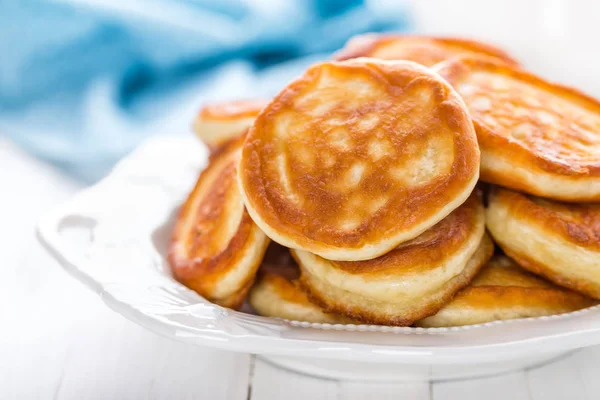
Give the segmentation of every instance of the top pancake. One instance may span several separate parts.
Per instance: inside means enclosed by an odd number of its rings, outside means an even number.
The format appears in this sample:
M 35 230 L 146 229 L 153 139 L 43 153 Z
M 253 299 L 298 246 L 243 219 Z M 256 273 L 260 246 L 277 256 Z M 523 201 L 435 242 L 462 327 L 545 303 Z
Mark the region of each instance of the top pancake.
M 229 144 L 211 159 L 207 168 L 202 172 L 196 185 L 183 205 L 179 213 L 169 250 L 169 261 L 176 279 L 209 300 L 224 306 L 234 308 L 241 306 L 248 290 L 254 279 L 256 271 L 262 259 L 269 241 L 262 231 L 254 224 L 246 211 L 242 201 L 236 179 L 236 171 L 242 140 L 238 140 Z
M 421 65 L 407 61 L 383 61 L 372 59 L 357 59 L 344 62 L 330 62 L 314 65 L 277 95 L 258 117 L 247 135 L 240 162 L 239 175 L 240 186 L 250 215 L 269 237 L 287 247 L 306 250 L 332 260 L 362 260 L 374 258 L 415 237 L 445 217 L 469 196 L 478 178 L 479 152 L 473 127 L 462 100 L 444 80 Z
M 510 64 L 519 64 L 503 51 L 492 46 L 479 42 L 465 39 L 399 35 L 387 35 L 367 34 L 354 37 L 348 41 L 345 47 L 333 56 L 337 60 L 343 60 L 360 57 L 370 57 L 391 60 L 407 60 L 414 61 L 426 66 L 432 66 L 440 62 L 460 55 L 479 54 L 496 58 Z
M 241 100 L 221 103 L 215 103 L 206 105 L 201 109 L 193 123 L 193 127 L 196 134 L 211 150 L 215 150 L 230 140 L 238 137 L 245 132 L 253 123 L 256 117 L 267 103 L 265 100 Z
M 441 63 L 434 68 L 451 84 L 463 98 L 472 116 L 482 153 L 481 179 L 531 194 L 566 201 L 600 201 L 600 103 L 572 89 L 552 84 L 524 71 L 486 58 L 465 57 Z

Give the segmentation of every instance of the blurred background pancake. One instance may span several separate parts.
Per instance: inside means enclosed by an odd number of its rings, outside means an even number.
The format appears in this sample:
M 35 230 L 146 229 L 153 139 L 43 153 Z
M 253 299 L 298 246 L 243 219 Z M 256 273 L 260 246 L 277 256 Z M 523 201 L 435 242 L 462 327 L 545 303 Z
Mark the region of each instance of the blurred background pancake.
M 239 177 L 245 203 L 252 218 L 270 238 L 287 247 L 305 250 L 333 260 L 371 260 L 389 251 L 399 244 L 414 238 L 441 220 L 466 200 L 477 182 L 479 170 L 479 151 L 473 126 L 462 100 L 445 81 L 425 67 L 409 61 L 394 62 L 363 58 L 342 62 L 329 62 L 314 65 L 277 95 L 259 116 L 248 133 L 240 162 Z
M 268 102 L 265 100 L 239 100 L 220 103 L 213 103 L 204 106 L 197 115 L 193 123 L 193 129 L 198 138 L 212 151 L 217 149 L 225 144 L 229 141 L 238 137 L 247 131 L 247 130 L 253 123 L 256 117 L 262 109 Z
M 365 261 L 330 261 L 305 251 L 291 250 L 301 269 L 301 283 L 311 300 L 330 312 L 340 314 L 367 323 L 406 326 L 417 320 L 435 313 L 459 290 L 466 286 L 493 253 L 493 244 L 485 233 L 483 208 L 479 197 L 474 194 L 460 207 L 439 223 L 415 239 L 400 245 L 390 252 L 376 259 Z
M 220 305 L 232 308 L 240 308 L 254 279 L 256 271 L 268 246 L 269 240 L 261 230 L 253 223 L 244 206 L 239 191 L 236 179 L 236 172 L 242 140 L 238 140 L 228 144 L 223 150 L 210 159 L 209 165 L 201 174 L 196 185 L 181 208 L 178 217 L 169 250 L 169 260 L 175 278 L 207 299 Z
M 506 256 L 496 255 L 488 262 L 477 275 L 469 286 L 457 293 L 453 300 L 441 309 L 438 313 L 417 322 L 416 326 L 427 327 L 445 327 L 478 324 L 492 321 L 544 316 L 565 313 L 591 306 L 597 302 L 576 292 L 562 288 L 529 273 L 520 267 Z
M 333 55 L 336 60 L 345 60 L 360 57 L 370 57 L 388 60 L 410 60 L 429 67 L 446 60 L 461 55 L 478 54 L 495 58 L 508 64 L 519 65 L 516 61 L 503 51 L 491 45 L 471 40 L 459 38 L 383 34 L 366 34 L 353 37 L 347 42 L 344 48 Z
M 463 57 L 438 64 L 434 69 L 450 82 L 463 98 L 473 119 L 481 150 L 481 180 L 535 195 L 563 201 L 600 201 L 600 102 L 577 91 L 548 82 L 532 74 L 493 59 L 478 57 Z
M 567 287 L 600 300 L 600 204 L 577 204 L 563 203 L 529 196 L 501 188 L 495 188 L 490 191 L 488 198 L 488 206 L 486 210 L 486 224 L 494 239 L 507 255 L 523 267 L 550 280 L 559 285 Z
M 256 282 L 250 291 L 248 298 L 251 306 L 255 309 L 257 313 L 263 316 L 318 323 L 354 323 L 351 319 L 338 315 L 326 313 L 318 306 L 310 302 L 306 294 L 298 287 L 297 282 L 300 272 L 288 249 L 272 241 L 268 249 L 263 262 L 259 269 Z

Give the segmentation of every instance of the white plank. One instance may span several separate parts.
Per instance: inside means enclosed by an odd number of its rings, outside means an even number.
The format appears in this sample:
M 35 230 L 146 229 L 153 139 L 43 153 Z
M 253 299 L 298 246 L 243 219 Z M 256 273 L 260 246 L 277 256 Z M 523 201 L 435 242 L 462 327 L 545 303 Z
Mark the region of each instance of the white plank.
M 504 375 L 470 380 L 458 381 L 451 381 L 434 383 L 432 388 L 433 400 L 446 400 L 451 399 L 472 400 L 504 400 L 508 399 L 515 400 L 529 400 L 528 388 L 526 382 L 524 372 L 517 372 Z
M 426 382 L 418 383 L 359 383 L 342 381 L 340 384 L 340 400 L 369 400 L 375 398 L 379 400 L 405 399 L 410 400 L 430 400 L 430 384 Z
M 71 280 L 52 263 L 48 262 L 48 257 L 37 243 L 33 234 L 36 221 L 45 210 L 64 200 L 77 189 L 77 185 L 62 177 L 46 165 L 27 156 L 7 141 L 0 140 L 0 185 L 2 189 L 0 213 L 0 257 L 2 264 L 0 271 L 0 318 L 2 329 L 0 336 L 0 375 L 2 379 L 0 386 L 0 398 L 5 399 L 25 398 L 30 399 L 51 398 L 55 393 L 65 361 L 67 345 L 65 338 L 71 319 L 60 313 L 61 302 L 55 300 L 66 294 L 63 290 L 63 283 L 72 284 Z
M 0 384 L 0 399 L 25 398 L 29 399 L 48 398 L 56 391 L 67 355 L 68 344 L 65 340 L 70 322 L 59 310 L 62 302 L 55 300 L 54 294 L 62 290 L 61 279 L 50 278 L 53 274 L 40 272 L 36 279 L 31 265 L 47 267 L 44 263 L 28 263 L 29 260 L 39 260 L 43 254 L 41 248 L 32 244 L 28 254 L 18 266 L 17 285 L 13 288 L 12 301 L 13 309 L 3 317 L 3 331 L 1 337 L 6 338 L 6 343 L 1 343 L 0 374 L 7 384 Z M 62 276 L 63 280 L 68 280 L 67 276 Z M 1 284 L 1 291 L 5 286 Z
M 246 398 L 249 378 L 249 356 L 183 344 L 157 336 L 107 311 L 96 310 L 92 313 L 82 317 L 69 336 L 79 339 L 72 341 L 60 388 L 57 392 L 57 399 L 98 399 L 121 398 L 190 399 L 199 398 L 201 393 L 206 398 L 240 400 Z
M 255 363 L 251 390 L 250 395 L 250 400 L 274 400 L 278 399 L 295 400 L 304 400 L 309 399 L 314 400 L 325 399 L 334 400 L 338 398 L 339 385 L 337 381 L 321 379 L 298 374 L 278 368 L 259 359 L 256 359 Z
M 588 395 L 574 355 L 571 355 L 564 358 L 540 367 L 530 369 L 526 371 L 526 375 L 532 400 L 560 400 L 569 398 L 576 399 L 592 399 Z
M 595 346 L 589 348 L 583 349 L 575 353 L 572 357 L 576 368 L 580 375 L 582 380 L 582 384 L 587 394 L 589 399 L 596 399 L 600 398 L 600 379 L 598 379 L 598 372 L 600 368 L 600 346 Z

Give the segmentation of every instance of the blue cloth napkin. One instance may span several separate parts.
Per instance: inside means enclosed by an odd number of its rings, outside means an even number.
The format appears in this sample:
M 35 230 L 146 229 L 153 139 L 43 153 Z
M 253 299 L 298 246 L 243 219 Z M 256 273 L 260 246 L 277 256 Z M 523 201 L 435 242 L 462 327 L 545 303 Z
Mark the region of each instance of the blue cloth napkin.
M 191 120 L 199 106 L 205 101 L 270 96 L 312 62 L 327 58 L 330 52 L 342 46 L 349 36 L 367 31 L 404 30 L 409 26 L 404 5 L 390 5 L 385 1 L 337 0 L 138 0 L 122 1 L 100 0 L 19 0 L 0 2 L 0 134 L 6 135 L 31 153 L 54 164 L 68 173 L 86 182 L 92 182 L 105 175 L 113 164 L 149 135 L 187 133 Z

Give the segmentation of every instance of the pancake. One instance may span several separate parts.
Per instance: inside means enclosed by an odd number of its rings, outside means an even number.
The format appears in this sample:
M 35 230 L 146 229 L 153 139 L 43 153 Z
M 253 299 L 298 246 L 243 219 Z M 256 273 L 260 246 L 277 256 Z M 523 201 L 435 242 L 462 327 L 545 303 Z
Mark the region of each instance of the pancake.
M 237 309 L 241 306 L 251 285 L 269 242 L 265 234 L 253 223 L 244 206 L 239 191 L 236 179 L 236 172 L 242 141 L 242 139 L 230 143 L 211 159 L 208 166 L 201 174 L 194 188 L 180 210 L 170 245 L 168 258 L 175 278 L 183 284 L 209 300 L 223 306 Z
M 325 311 L 338 314 L 367 323 L 386 325 L 409 326 L 415 321 L 436 313 L 461 289 L 467 285 L 493 253 L 493 244 L 485 232 L 483 207 L 478 196 L 474 194 L 460 207 L 432 228 L 413 240 L 402 244 L 388 253 L 374 260 L 349 262 L 327 260 L 311 253 L 298 250 L 291 250 L 301 269 L 301 286 L 308 294 L 311 301 L 321 306 Z
M 247 130 L 253 123 L 256 117 L 267 103 L 265 100 L 241 100 L 221 103 L 215 103 L 206 105 L 201 109 L 193 123 L 193 129 L 199 139 L 206 144 L 209 149 L 213 151 L 217 149 L 229 141 L 238 137 L 247 131 Z
M 239 181 L 246 206 L 253 219 L 270 238 L 287 247 L 305 250 L 332 260 L 361 260 L 372 259 L 417 236 L 441 220 L 466 200 L 478 180 L 479 151 L 473 127 L 462 100 L 445 81 L 419 64 L 407 61 L 385 61 L 370 59 L 357 59 L 344 62 L 328 62 L 314 65 L 277 95 L 258 117 L 247 135 L 240 162 Z
M 503 51 L 490 45 L 475 41 L 466 39 L 422 36 L 365 34 L 354 37 L 349 40 L 344 48 L 334 55 L 335 60 L 345 60 L 360 57 L 370 57 L 388 60 L 410 60 L 429 67 L 453 57 L 464 55 L 477 54 L 495 58 L 509 64 L 518 65 L 516 61 Z
M 298 286 L 296 282 L 299 276 L 299 270 L 297 265 L 293 260 L 288 249 L 272 242 L 268 249 L 263 263 L 259 269 L 257 280 L 250 292 L 248 298 L 251 305 L 260 315 L 264 316 L 317 323 L 353 323 L 350 319 L 340 316 L 326 313 L 318 306 L 310 302 L 307 296 Z
M 600 299 L 600 204 L 567 204 L 534 197 L 495 187 L 489 194 L 486 216 L 487 227 L 497 243 L 507 255 L 524 268 L 542 276 L 559 285 L 578 291 L 596 299 Z
M 453 300 L 441 309 L 438 313 L 417 322 L 416 326 L 427 327 L 445 327 L 478 324 L 492 321 L 545 316 L 570 312 L 594 305 L 595 301 L 576 292 L 562 288 L 525 271 L 506 256 L 494 256 L 482 269 L 474 279 L 469 286 L 457 293 Z
M 600 201 L 600 102 L 575 90 L 550 83 L 529 73 L 489 59 L 469 57 L 441 63 L 434 68 L 453 85 L 468 106 L 476 129 L 481 150 L 481 180 L 538 196 L 564 201 L 581 202 Z

